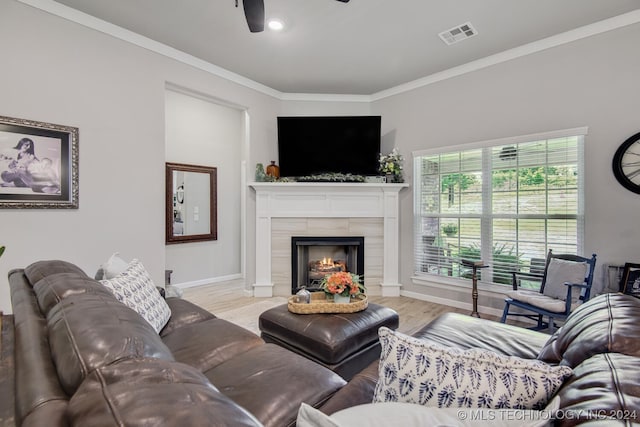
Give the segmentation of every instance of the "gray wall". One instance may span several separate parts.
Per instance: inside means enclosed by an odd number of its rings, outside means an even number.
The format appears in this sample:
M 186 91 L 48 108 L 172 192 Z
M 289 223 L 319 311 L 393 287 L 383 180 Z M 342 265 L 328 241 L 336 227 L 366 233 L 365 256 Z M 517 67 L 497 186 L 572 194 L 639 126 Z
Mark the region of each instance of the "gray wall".
M 166 268 L 173 270 L 172 284 L 198 284 L 215 281 L 221 278 L 236 278 L 242 276 L 241 263 L 242 230 L 241 199 L 243 194 L 242 159 L 244 112 L 240 109 L 222 105 L 199 95 L 167 90 L 166 95 L 166 148 L 166 160 L 172 162 L 217 167 L 217 225 L 218 239 L 214 241 L 174 244 L 166 246 Z M 186 223 L 193 223 L 191 214 Z M 205 222 L 200 221 L 200 225 L 209 225 Z M 191 203 L 189 198 L 184 205 Z
M 639 130 L 640 58 L 637 52 L 640 30 L 638 24 L 564 45 L 370 103 L 334 100 L 329 102 L 281 100 L 39 10 L 12 0 L 0 1 L 0 40 L 4 40 L 0 82 L 0 115 L 74 126 L 80 128 L 80 208 L 76 210 L 1 210 L 0 243 L 8 247 L 0 262 L 0 310 L 11 312 L 6 274 L 10 268 L 23 267 L 39 259 L 63 259 L 76 263 L 91 275 L 116 250 L 126 258 L 139 257 L 158 283 L 163 281 L 166 262 L 164 236 L 165 89 L 168 83 L 232 104 L 248 114 L 243 132 L 248 138 L 238 156 L 248 167 L 244 178 L 251 181 L 255 164 L 277 158 L 275 117 L 280 114 L 380 114 L 383 118 L 383 152 L 397 146 L 407 159 L 406 176 L 411 181 L 410 154 L 415 150 L 580 126 L 590 127 L 586 142 L 586 251 L 599 253 L 599 262 L 639 261 L 635 213 L 640 211 L 640 197 L 620 187 L 611 173 L 610 160 L 619 143 Z M 426 294 L 427 288 L 411 283 L 413 252 L 412 192 L 408 190 L 401 192 L 401 281 L 409 293 Z M 245 209 L 246 280 L 250 286 L 255 276 L 255 196 L 247 189 L 240 203 Z M 211 271 L 183 280 L 195 280 L 219 273 Z M 453 298 L 468 300 L 467 293 L 453 294 Z
M 280 107 L 279 100 L 184 64 L 12 0 L 3 0 L 0 4 L 0 40 L 4 40 L 0 74 L 0 115 L 74 126 L 80 129 L 80 183 L 79 210 L 0 210 L 0 242 L 8 248 L 0 260 L 0 311 L 11 312 L 7 273 L 10 269 L 22 267 L 40 259 L 62 259 L 75 263 L 91 275 L 114 252 L 119 251 L 124 258 L 139 258 L 157 283 L 164 283 L 165 255 L 164 232 L 165 91 L 167 82 L 243 107 L 248 113 L 251 154 L 244 147 L 241 154 L 248 165 L 271 158 L 275 153 L 275 118 Z M 246 219 L 249 247 L 253 246 L 254 217 L 250 213 Z M 253 278 L 253 251 L 246 253 L 247 274 Z
M 640 24 L 636 24 L 483 69 L 375 102 L 372 111 L 383 116 L 383 134 L 391 135 L 394 143 L 406 158 L 407 180 L 412 182 L 411 153 L 416 150 L 585 126 L 589 128 L 585 143 L 586 180 L 585 185 L 585 254 L 598 253 L 598 264 L 640 260 L 640 248 L 637 218 L 640 207 L 640 197 L 619 186 L 611 171 L 612 156 L 619 145 L 627 138 L 640 130 L 640 56 L 637 51 L 640 40 Z M 405 291 L 426 293 L 424 286 L 412 284 L 413 258 L 413 201 L 411 192 L 403 192 L 401 203 L 401 280 Z M 468 290 L 457 295 L 433 290 L 442 296 L 468 301 Z M 599 268 L 596 279 L 601 281 L 603 272 Z

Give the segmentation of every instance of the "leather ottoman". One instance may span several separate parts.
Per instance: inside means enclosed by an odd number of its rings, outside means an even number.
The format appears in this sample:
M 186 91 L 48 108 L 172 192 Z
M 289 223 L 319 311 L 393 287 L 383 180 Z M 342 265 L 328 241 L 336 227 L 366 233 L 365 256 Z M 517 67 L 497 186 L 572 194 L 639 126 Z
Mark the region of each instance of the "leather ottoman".
M 305 357 L 334 371 L 348 381 L 357 373 L 379 357 L 380 353 L 380 345 L 378 337 L 378 329 L 383 326 L 396 330 L 400 321 L 398 315 L 393 309 L 375 304 L 369 303 L 368 308 L 362 311 L 354 313 L 324 314 L 297 314 L 289 312 L 286 303 L 264 312 L 259 316 L 259 328 L 264 341 L 279 345 Z

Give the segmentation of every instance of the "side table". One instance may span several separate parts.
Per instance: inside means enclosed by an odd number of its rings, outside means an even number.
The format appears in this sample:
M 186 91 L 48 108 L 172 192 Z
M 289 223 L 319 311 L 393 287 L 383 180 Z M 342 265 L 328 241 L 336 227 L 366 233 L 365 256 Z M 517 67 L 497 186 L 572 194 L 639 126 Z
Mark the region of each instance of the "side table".
M 472 269 L 472 311 L 469 316 L 480 318 L 477 307 L 478 295 L 477 283 L 478 279 L 477 273 L 479 269 L 486 268 L 490 266 L 480 261 L 461 260 L 461 264 Z

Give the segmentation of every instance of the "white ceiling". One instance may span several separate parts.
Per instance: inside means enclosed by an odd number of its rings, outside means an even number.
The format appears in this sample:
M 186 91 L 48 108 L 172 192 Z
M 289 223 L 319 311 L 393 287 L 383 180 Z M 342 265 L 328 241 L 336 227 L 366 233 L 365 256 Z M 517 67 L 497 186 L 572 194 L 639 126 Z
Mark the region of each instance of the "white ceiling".
M 332 0 L 265 0 L 266 16 L 283 19 L 288 27 L 282 32 L 249 33 L 241 3 L 237 9 L 234 0 L 58 0 L 57 2 L 144 36 L 283 93 L 303 93 L 369 95 L 527 44 L 633 11 L 639 12 L 640 0 L 351 0 L 348 4 Z M 478 35 L 449 47 L 439 39 L 438 33 L 468 21 L 477 29 Z

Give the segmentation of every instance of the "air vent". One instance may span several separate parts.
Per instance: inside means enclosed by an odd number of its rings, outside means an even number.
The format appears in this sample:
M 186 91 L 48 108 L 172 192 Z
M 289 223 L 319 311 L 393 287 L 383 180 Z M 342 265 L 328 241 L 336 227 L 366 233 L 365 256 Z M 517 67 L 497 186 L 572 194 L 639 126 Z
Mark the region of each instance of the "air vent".
M 447 45 L 451 45 L 474 36 L 477 35 L 477 31 L 469 21 L 465 23 L 440 33 L 439 36 Z

